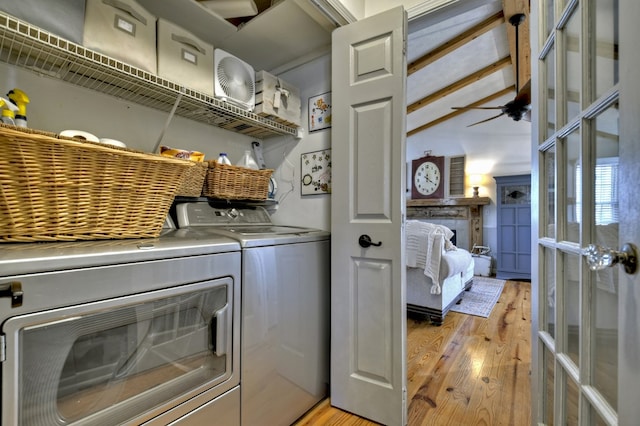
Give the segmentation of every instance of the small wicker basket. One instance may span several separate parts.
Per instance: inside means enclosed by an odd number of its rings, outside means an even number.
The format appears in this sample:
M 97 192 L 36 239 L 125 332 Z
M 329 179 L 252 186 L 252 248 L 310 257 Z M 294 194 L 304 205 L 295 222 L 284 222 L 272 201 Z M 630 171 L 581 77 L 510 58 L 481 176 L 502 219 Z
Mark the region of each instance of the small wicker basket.
M 207 162 L 193 162 L 194 166 L 188 169 L 185 175 L 185 177 L 182 183 L 178 189 L 176 195 L 188 197 L 200 197 L 203 192 L 204 182 L 206 177 L 208 166 Z
M 14 242 L 91 240 L 156 237 L 160 235 L 168 211 L 187 170 L 193 166 L 193 162 L 99 144 L 59 138 L 45 132 L 32 131 L 0 125 L 0 241 Z
M 203 194 L 208 197 L 220 199 L 247 200 L 263 200 L 267 199 L 270 178 L 273 171 L 272 169 L 255 170 L 242 167 L 222 164 L 213 160 L 208 162 L 208 169 L 204 187 Z

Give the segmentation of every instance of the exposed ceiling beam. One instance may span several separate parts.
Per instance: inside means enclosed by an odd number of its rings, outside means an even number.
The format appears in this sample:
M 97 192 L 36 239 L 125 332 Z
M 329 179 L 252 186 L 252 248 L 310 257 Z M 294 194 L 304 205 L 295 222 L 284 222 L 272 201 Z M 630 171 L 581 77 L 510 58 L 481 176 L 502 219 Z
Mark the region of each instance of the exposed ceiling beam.
M 412 62 L 408 66 L 407 75 L 410 75 L 452 52 L 458 48 L 471 41 L 483 34 L 504 23 L 504 17 L 503 10 L 490 17 L 466 31 L 439 46 Z
M 462 114 L 469 110 L 456 110 L 452 112 L 416 128 L 412 130 L 407 133 L 407 137 L 414 135 L 429 128 L 446 121 L 452 118 Z M 511 86 L 500 91 L 486 97 L 466 106 L 467 108 L 472 107 L 476 107 L 481 106 L 493 100 L 501 97 L 514 91 L 514 86 Z
M 514 80 L 516 73 L 516 30 L 518 31 L 519 57 L 519 74 L 518 79 L 519 85 L 518 90 L 528 82 L 531 78 L 530 35 L 529 27 L 530 15 L 530 0 L 502 0 L 503 6 L 504 17 L 507 22 L 505 27 L 507 32 L 508 41 L 514 67 Z M 518 13 L 525 13 L 525 20 L 516 27 L 508 22 L 509 18 Z
M 461 89 L 486 77 L 502 69 L 511 65 L 511 57 L 508 56 L 475 72 L 439 90 L 409 105 L 407 109 L 408 114 L 413 112 L 425 106 Z

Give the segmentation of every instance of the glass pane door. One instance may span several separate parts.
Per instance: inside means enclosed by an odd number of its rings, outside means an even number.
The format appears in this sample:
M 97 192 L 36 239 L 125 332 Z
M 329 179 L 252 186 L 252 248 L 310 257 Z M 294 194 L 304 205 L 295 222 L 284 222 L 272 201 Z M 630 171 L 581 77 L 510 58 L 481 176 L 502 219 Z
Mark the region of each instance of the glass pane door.
M 619 370 L 618 365 L 618 288 L 620 275 L 625 271 L 617 266 L 593 272 L 583 259 L 583 248 L 592 243 L 618 250 L 619 194 L 618 164 L 620 157 L 618 54 L 618 0 L 591 1 L 581 0 L 544 0 L 535 24 L 538 50 L 531 53 L 539 58 L 537 65 L 541 90 L 539 102 L 540 119 L 534 133 L 537 140 L 538 210 L 537 267 L 538 301 L 534 309 L 534 333 L 537 338 L 534 359 L 537 393 L 534 397 L 534 423 L 572 425 L 617 424 Z

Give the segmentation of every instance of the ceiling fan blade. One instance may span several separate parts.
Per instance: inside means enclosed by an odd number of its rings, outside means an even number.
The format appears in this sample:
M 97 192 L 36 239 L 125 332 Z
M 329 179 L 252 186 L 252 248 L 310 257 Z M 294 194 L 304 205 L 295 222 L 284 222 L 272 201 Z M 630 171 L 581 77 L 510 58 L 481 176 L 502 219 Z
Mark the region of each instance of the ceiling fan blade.
M 503 109 L 504 107 L 505 106 L 486 107 L 473 107 L 467 106 L 465 107 L 451 107 L 452 109 L 459 110 L 470 110 L 475 109 L 486 110 L 490 110 Z
M 465 127 L 471 127 L 476 125 L 479 124 L 495 119 L 505 114 L 503 111 L 502 113 L 501 113 L 497 115 L 484 120 L 479 121 L 475 123 L 471 124 Z

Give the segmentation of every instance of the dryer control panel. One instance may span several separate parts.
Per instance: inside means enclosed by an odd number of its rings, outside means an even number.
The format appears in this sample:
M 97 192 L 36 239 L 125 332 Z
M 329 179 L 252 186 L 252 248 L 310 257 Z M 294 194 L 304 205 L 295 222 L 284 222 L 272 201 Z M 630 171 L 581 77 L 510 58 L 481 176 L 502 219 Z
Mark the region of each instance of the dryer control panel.
M 272 223 L 269 215 L 265 208 L 259 206 L 248 208 L 225 208 L 213 207 L 207 202 L 193 202 L 189 203 L 181 203 L 176 206 L 176 213 L 179 228 L 194 226 L 224 226 L 241 224 L 254 225 L 271 225 Z

